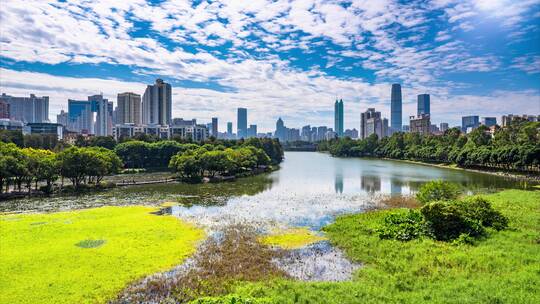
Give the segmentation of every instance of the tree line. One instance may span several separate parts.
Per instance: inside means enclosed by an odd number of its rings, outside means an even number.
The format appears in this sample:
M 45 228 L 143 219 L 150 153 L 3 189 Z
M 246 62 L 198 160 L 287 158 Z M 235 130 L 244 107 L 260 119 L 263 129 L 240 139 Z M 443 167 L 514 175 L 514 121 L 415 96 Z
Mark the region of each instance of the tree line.
M 62 149 L 57 151 L 24 147 L 20 147 L 13 143 L 0 142 L 0 192 L 7 191 L 12 187 L 21 192 L 23 184 L 30 192 L 32 188 L 37 190 L 40 183 L 46 184 L 39 189 L 50 194 L 54 182 L 61 178 L 63 184 L 64 179 L 70 180 L 74 188 L 89 184 L 98 185 L 102 180 L 104 176 L 117 173 L 123 168 L 171 168 L 183 176 L 197 177 L 221 175 L 225 173 L 235 174 L 270 164 L 279 164 L 283 158 L 283 150 L 278 140 L 253 138 L 248 140 L 230 141 L 219 141 L 215 140 L 200 144 L 188 143 L 180 143 L 176 141 L 167 141 L 147 142 L 132 140 L 111 146 L 110 137 L 99 137 L 85 143 L 85 147 L 67 145 Z M 190 162 L 191 167 L 182 165 L 184 161 Z M 90 144 L 102 144 L 110 147 L 94 146 Z M 197 168 L 197 172 L 192 172 L 193 168 Z
M 448 129 L 443 135 L 421 135 L 417 133 L 409 133 L 397 132 L 388 137 L 380 139 L 374 134 L 363 140 L 353 140 L 349 138 L 336 139 L 319 143 L 318 147 L 319 151 L 329 151 L 333 156 L 348 157 L 361 157 L 365 156 L 453 164 L 466 168 L 500 169 L 509 171 L 540 172 L 540 122 L 518 122 L 504 128 L 497 128 L 492 137 L 487 127 L 481 126 L 468 134 L 464 134 L 457 128 Z

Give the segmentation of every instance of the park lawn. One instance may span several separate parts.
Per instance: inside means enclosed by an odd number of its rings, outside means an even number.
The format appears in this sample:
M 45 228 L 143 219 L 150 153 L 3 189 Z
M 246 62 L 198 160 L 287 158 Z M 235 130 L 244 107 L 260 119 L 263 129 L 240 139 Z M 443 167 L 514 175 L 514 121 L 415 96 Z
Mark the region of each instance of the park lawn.
M 271 234 L 260 237 L 260 241 L 264 244 L 279 247 L 285 249 L 296 249 L 301 248 L 314 243 L 327 239 L 326 237 L 320 236 L 306 228 L 291 228 L 287 229 L 283 229 L 274 231 Z
M 104 303 L 111 299 L 130 282 L 149 274 L 168 269 L 180 263 L 195 251 L 198 241 L 204 237 L 204 232 L 171 216 L 160 216 L 152 214 L 157 209 L 148 207 L 134 206 L 130 207 L 106 207 L 84 210 L 46 214 L 0 215 L 0 303 Z
M 447 303 L 540 303 L 540 191 L 508 190 L 486 196 L 497 210 L 509 217 L 511 227 L 503 232 L 490 231 L 490 236 L 474 245 L 457 245 L 429 240 L 418 240 L 407 242 L 380 239 L 374 230 L 390 210 L 383 210 L 344 216 L 324 229 L 331 242 L 345 251 L 349 258 L 363 265 L 352 281 L 314 283 L 285 280 L 244 284 L 240 284 L 229 298 L 207 298 L 199 303 L 232 303 L 231 298 L 246 300 L 251 303 Z

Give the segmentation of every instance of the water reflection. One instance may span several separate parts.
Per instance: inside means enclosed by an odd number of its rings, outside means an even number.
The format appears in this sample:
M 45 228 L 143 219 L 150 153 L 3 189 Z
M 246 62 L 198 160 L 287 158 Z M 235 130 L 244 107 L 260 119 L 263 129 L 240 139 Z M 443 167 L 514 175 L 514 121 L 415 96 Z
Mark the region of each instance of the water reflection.
M 380 192 L 381 190 L 381 178 L 378 176 L 376 176 L 362 175 L 360 179 L 361 181 L 361 187 L 365 192 L 370 193 Z
M 337 167 L 336 165 L 335 177 L 335 181 L 334 185 L 335 189 L 335 193 L 336 193 L 340 194 L 343 193 L 343 170 L 341 166 L 339 164 Z

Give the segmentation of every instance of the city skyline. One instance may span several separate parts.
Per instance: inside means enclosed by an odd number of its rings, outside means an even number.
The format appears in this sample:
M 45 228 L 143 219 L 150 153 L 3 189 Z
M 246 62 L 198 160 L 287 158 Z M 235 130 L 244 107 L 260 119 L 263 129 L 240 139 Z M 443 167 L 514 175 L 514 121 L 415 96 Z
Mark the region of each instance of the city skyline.
M 515 2 L 502 0 L 486 1 L 450 1 L 414 2 L 405 5 L 387 1 L 345 4 L 318 1 L 266 3 L 262 1 L 226 3 L 201 1 L 178 7 L 168 1 L 148 2 L 89 3 L 40 1 L 30 1 L 22 8 L 14 1 L 2 5 L 2 30 L 0 65 L 0 91 L 15 96 L 50 96 L 49 120 L 67 108 L 67 99 L 81 100 L 101 92 L 106 100 L 115 101 L 118 93 L 133 92 L 142 96 L 148 83 L 160 78 L 173 85 L 171 117 L 195 117 L 202 122 L 217 116 L 221 119 L 219 129 L 226 129 L 226 121 L 234 121 L 237 107 L 249 108 L 250 121 L 256 121 L 259 130 L 271 130 L 276 118 L 281 117 L 293 125 L 333 125 L 332 102 L 338 95 L 346 104 L 344 129 L 358 128 L 360 114 L 372 106 L 390 119 L 391 83 L 401 83 L 403 106 L 403 124 L 416 111 L 417 94 L 430 93 L 433 124 L 447 122 L 452 126 L 460 125 L 462 116 L 474 115 L 496 117 L 511 113 L 535 113 L 540 111 L 540 59 L 539 6 L 536 1 Z

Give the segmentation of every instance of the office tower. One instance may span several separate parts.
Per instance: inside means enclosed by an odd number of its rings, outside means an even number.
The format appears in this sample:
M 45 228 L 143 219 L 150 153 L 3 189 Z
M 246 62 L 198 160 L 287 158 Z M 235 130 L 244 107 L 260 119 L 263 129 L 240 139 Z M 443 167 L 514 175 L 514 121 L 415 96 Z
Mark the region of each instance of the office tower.
M 344 134 L 346 137 L 350 137 L 352 139 L 357 139 L 359 134 L 359 133 L 357 129 L 353 128 L 352 130 L 349 129 L 345 130 Z
M 257 125 L 250 125 L 247 131 L 247 137 L 249 138 L 258 136 L 257 135 Z
M 325 126 L 319 126 L 317 129 L 317 141 L 321 141 L 326 139 L 326 133 L 328 132 L 328 128 Z
M 1 100 L 0 101 L 0 119 L 9 119 L 10 117 L 10 113 L 9 109 L 10 105 L 8 103 Z
M 93 129 L 93 121 L 92 102 L 85 100 L 74 100 L 68 99 L 68 122 L 67 129 L 70 131 L 86 134 L 94 134 Z
M 398 132 L 402 130 L 402 103 L 401 84 L 392 84 L 391 95 L 391 132 Z
M 142 121 L 141 106 L 141 95 L 130 92 L 126 92 L 124 93 L 119 93 L 117 96 L 117 100 L 116 119 L 115 124 L 130 124 L 141 125 Z
M 420 117 L 424 114 L 430 115 L 430 95 L 428 94 L 421 94 L 417 96 L 417 116 Z
M 411 133 L 418 133 L 422 135 L 425 135 L 430 134 L 431 129 L 430 116 L 431 115 L 425 114 L 421 114 L 421 115 L 417 117 L 414 116 L 410 116 L 410 121 L 409 128 Z
M 449 124 L 447 123 L 440 123 L 440 124 L 439 128 L 441 132 L 444 132 L 448 130 L 449 128 Z
M 169 125 L 172 120 L 172 90 L 171 85 L 165 82 L 161 79 L 156 79 L 155 85 L 148 85 L 142 99 L 142 123 L 149 125 Z
M 335 113 L 334 128 L 336 133 L 338 137 L 342 137 L 343 136 L 344 128 L 344 108 L 342 99 L 338 101 L 336 98 L 335 105 Z
M 212 124 L 212 129 L 211 135 L 217 138 L 218 136 L 218 118 L 213 116 L 211 126 Z
M 33 94 L 28 97 L 14 97 L 3 93 L 0 97 L 0 102 L 2 102 L 9 105 L 9 118 L 12 120 L 17 120 L 26 123 L 35 123 L 48 122 L 49 108 L 49 96 L 37 97 Z
M 287 136 L 286 131 L 287 133 L 287 129 L 284 125 L 284 123 L 280 116 L 278 119 L 276 123 L 276 129 L 274 135 L 277 138 L 281 141 L 285 141 Z
M 233 123 L 231 122 L 227 122 L 227 134 L 230 136 L 232 136 L 233 132 Z
M 238 139 L 247 137 L 247 109 L 245 108 L 238 108 L 237 111 L 237 137 Z
M 462 125 L 461 127 L 463 132 L 467 133 L 475 129 L 479 126 L 479 116 L 475 115 L 471 115 L 473 116 L 463 116 L 462 119 Z
M 497 125 L 497 121 L 496 117 L 483 117 L 481 123 L 481 124 L 486 126 L 489 127 Z
M 112 135 L 112 104 L 109 105 L 109 101 L 101 95 L 96 95 L 88 96 L 88 101 L 91 102 L 92 111 L 97 113 L 96 116 L 94 134 L 98 136 L 105 136 Z
M 309 125 L 305 126 L 303 126 L 301 130 L 301 140 L 304 141 L 310 141 L 311 139 L 311 126 Z
M 63 110 L 61 110 L 61 112 L 57 115 L 57 119 L 56 120 L 57 124 L 60 124 L 64 126 L 65 127 L 69 126 L 68 125 L 69 118 L 68 113 Z
M 376 112 L 374 108 L 368 108 L 367 112 L 361 113 L 361 118 L 360 135 L 361 139 L 365 139 L 372 134 L 376 134 L 379 139 L 388 136 L 388 120 L 385 118 L 383 119 L 380 112 Z

